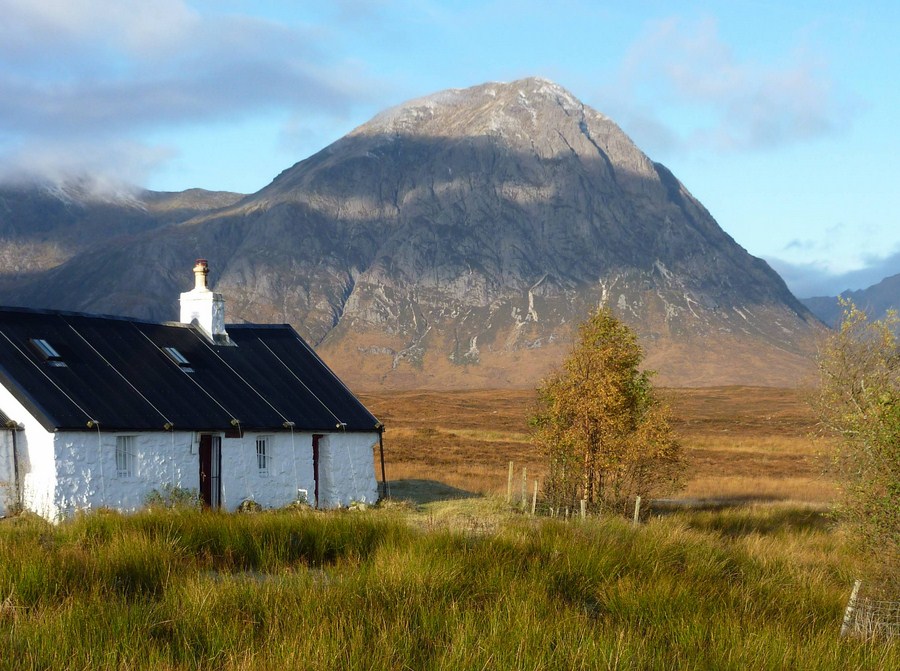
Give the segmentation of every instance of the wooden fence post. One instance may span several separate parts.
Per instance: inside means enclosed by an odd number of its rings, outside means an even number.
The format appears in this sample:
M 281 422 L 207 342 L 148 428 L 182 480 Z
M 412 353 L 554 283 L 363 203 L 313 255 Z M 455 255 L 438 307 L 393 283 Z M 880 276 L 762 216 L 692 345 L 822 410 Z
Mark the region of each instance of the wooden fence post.
M 527 467 L 523 467 L 522 473 L 521 496 L 521 507 L 524 512 L 527 503 Z
M 533 494 L 531 511 L 531 515 L 534 516 L 536 512 L 536 508 L 538 488 L 538 480 L 534 480 L 534 489 Z
M 843 621 L 840 633 L 841 638 L 847 636 L 850 632 L 850 628 L 854 613 L 856 609 L 856 603 L 859 589 L 861 585 L 861 580 L 857 579 L 854 584 L 849 601 L 846 607 Z
M 511 505 L 512 495 L 512 488 L 514 469 L 514 462 L 510 460 L 509 465 L 508 477 L 507 496 L 507 503 Z
M 586 519 L 586 506 L 587 502 L 584 498 L 580 500 L 580 512 L 581 518 L 582 520 Z
M 633 520 L 633 525 L 636 526 L 639 524 L 639 519 L 641 500 L 641 496 L 636 496 L 634 511 Z

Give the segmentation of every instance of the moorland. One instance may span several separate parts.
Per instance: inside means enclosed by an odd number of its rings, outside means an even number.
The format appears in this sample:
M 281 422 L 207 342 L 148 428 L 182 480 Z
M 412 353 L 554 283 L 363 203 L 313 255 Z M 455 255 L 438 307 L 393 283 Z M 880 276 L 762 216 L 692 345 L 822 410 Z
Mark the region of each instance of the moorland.
M 664 389 L 661 394 L 672 409 L 675 430 L 685 450 L 689 465 L 684 489 L 674 494 L 677 498 L 721 503 L 793 501 L 822 506 L 832 501 L 838 491 L 827 471 L 829 442 L 816 436 L 816 419 L 808 402 L 809 392 L 800 388 L 726 387 Z M 529 491 L 546 472 L 543 456 L 530 445 L 528 419 L 537 402 L 534 390 L 464 390 L 458 391 L 395 391 L 361 394 L 362 400 L 387 427 L 384 435 L 386 474 L 393 496 L 421 501 L 455 495 L 506 495 L 509 461 L 513 461 L 517 486 L 523 468 L 527 469 Z
M 569 520 L 533 517 L 505 500 L 509 461 L 539 480 L 545 470 L 529 444 L 527 420 L 534 394 L 514 391 L 406 392 L 362 395 L 387 427 L 384 455 L 392 499 L 373 508 L 326 512 L 300 508 L 243 514 L 152 508 L 130 515 L 98 511 L 55 525 L 27 515 L 0 521 L 0 669 L 749 669 L 900 669 L 900 647 L 895 640 L 842 638 L 838 635 L 852 580 L 868 562 L 827 511 L 837 488 L 824 472 L 820 452 L 828 446 L 812 439 L 815 423 L 801 392 L 783 389 L 717 388 L 667 391 L 690 463 L 685 489 L 678 495 L 693 505 L 652 515 L 639 525 L 613 515 Z

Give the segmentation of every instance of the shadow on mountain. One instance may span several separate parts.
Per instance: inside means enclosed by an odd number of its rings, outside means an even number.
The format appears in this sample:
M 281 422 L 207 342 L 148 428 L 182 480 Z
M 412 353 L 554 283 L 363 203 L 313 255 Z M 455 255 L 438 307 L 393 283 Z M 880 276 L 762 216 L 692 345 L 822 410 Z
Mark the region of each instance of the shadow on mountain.
M 106 228 L 114 209 L 91 215 L 77 228 L 86 248 L 51 270 L 0 279 L 0 304 L 110 314 L 160 321 L 176 317 L 178 294 L 191 288 L 191 268 L 196 257 L 211 259 L 213 286 L 227 297 L 229 319 L 293 324 L 310 343 L 319 344 L 345 321 L 358 331 L 372 325 L 400 334 L 419 333 L 418 324 L 428 322 L 432 339 L 450 335 L 466 345 L 490 346 L 495 333 L 473 321 L 452 333 L 440 331 L 439 316 L 481 309 L 482 315 L 511 298 L 561 303 L 560 313 L 542 317 L 540 329 L 546 337 L 585 316 L 581 306 L 596 304 L 601 279 L 610 299 L 630 306 L 642 295 L 677 307 L 663 327 L 674 333 L 707 333 L 712 327 L 773 341 L 782 349 L 797 349 L 783 334 L 785 326 L 746 312 L 734 312 L 730 306 L 779 306 L 805 322 L 808 315 L 773 270 L 738 246 L 667 169 L 631 149 L 623 157 L 609 156 L 593 142 L 571 147 L 549 145 L 541 152 L 523 149 L 491 135 L 470 137 L 360 135 L 346 137 L 282 173 L 269 186 L 227 207 L 198 212 L 193 218 L 177 221 L 184 210 L 167 211 L 165 222 L 121 208 L 121 228 Z M 368 291 L 378 305 L 362 314 Z M 358 312 L 343 320 L 352 295 Z M 387 325 L 369 320 L 382 314 L 391 315 Z M 575 140 L 585 131 L 561 126 Z M 129 217 L 149 218 L 129 225 Z M 379 303 L 379 290 L 391 297 Z
M 233 260 L 245 280 L 259 270 L 246 267 L 251 256 L 276 270 L 290 260 L 364 272 L 379 260 L 413 278 L 422 275 L 444 281 L 477 270 L 496 281 L 530 286 L 547 273 L 570 285 L 596 281 L 600 271 L 633 267 L 649 269 L 661 261 L 672 271 L 686 265 L 701 276 L 697 290 L 726 289 L 742 275 L 753 300 L 788 299 L 777 275 L 734 243 L 666 168 L 654 163 L 651 172 L 641 174 L 596 155 L 561 154 L 547 158 L 506 146 L 496 138 L 484 136 L 467 138 L 366 136 L 346 138 L 286 170 L 265 188 L 229 207 L 211 209 L 178 225 L 162 226 L 147 213 L 106 205 L 103 217 L 88 215 L 90 236 L 79 230 L 91 247 L 43 279 L 49 285 L 34 306 L 84 310 L 85 295 L 66 292 L 71 280 L 90 280 L 93 296 L 114 293 L 124 281 L 139 282 L 161 270 L 160 257 L 177 262 L 178 270 L 198 256 L 212 259 L 219 273 L 229 272 L 222 261 Z M 100 263 L 118 271 L 122 255 L 129 258 L 129 273 L 124 277 L 112 272 L 91 274 Z M 175 223 L 185 210 L 167 212 L 166 222 Z M 110 210 L 127 222 L 112 227 Z M 42 225 L 62 214 L 48 210 Z M 128 245 L 111 244 L 121 240 L 129 233 Z M 137 217 L 144 219 L 137 225 L 126 220 Z
M 388 482 L 390 490 L 390 498 L 400 500 L 406 500 L 419 505 L 440 501 L 475 498 L 480 495 L 465 490 L 459 489 L 438 481 L 421 479 L 402 479 Z

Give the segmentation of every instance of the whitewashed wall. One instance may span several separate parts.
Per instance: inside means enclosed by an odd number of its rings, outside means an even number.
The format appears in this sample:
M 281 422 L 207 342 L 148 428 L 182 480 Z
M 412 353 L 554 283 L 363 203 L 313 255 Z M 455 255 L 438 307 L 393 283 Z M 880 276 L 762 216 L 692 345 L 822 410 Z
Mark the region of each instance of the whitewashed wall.
M 89 508 L 106 507 L 124 511 L 137 510 L 145 505 L 147 497 L 153 490 L 168 485 L 197 489 L 199 482 L 198 454 L 193 448 L 194 432 L 173 432 L 123 433 L 59 432 L 55 440 L 57 479 L 54 495 L 58 517 L 64 517 Z M 118 477 L 116 463 L 116 435 L 134 435 L 134 467 L 131 477 Z
M 0 407 L 9 418 L 24 426 L 24 431 L 20 431 L 17 436 L 19 471 L 21 480 L 23 507 L 49 519 L 55 519 L 58 512 L 53 498 L 56 484 L 56 472 L 53 448 L 55 434 L 46 431 L 40 424 L 4 386 L 0 384 Z
M 142 508 L 149 493 L 167 484 L 199 491 L 199 434 L 191 432 L 98 434 L 69 432 L 58 434 L 56 440 L 58 479 L 55 496 L 57 516 L 67 516 L 79 510 L 102 506 L 128 511 Z M 242 438 L 223 438 L 221 452 L 221 501 L 223 509 L 234 510 L 245 500 L 251 499 L 265 508 L 282 507 L 297 499 L 299 490 L 306 490 L 311 503 L 315 486 L 313 474 L 311 433 L 248 433 Z M 356 501 L 374 503 L 378 496 L 372 450 L 378 438 L 377 434 L 340 433 L 323 436 L 320 440 L 319 489 L 319 506 L 325 508 L 344 506 Z M 132 477 L 117 477 L 115 461 L 116 435 L 135 435 L 136 465 Z M 256 438 L 261 435 L 267 436 L 270 464 L 265 475 L 259 472 L 256 451 Z
M 11 430 L 0 428 L 0 517 L 6 516 L 16 505 L 15 472 L 13 456 L 13 442 Z
M 251 499 L 266 508 L 282 507 L 296 500 L 300 489 L 308 490 L 310 500 L 314 489 L 312 454 L 312 433 L 245 433 L 244 438 L 222 439 L 222 507 L 234 511 L 245 499 Z M 257 436 L 268 436 L 270 464 L 267 474 L 261 474 L 258 469 L 256 449 Z
M 378 440 L 378 433 L 336 433 L 323 436 L 319 443 L 320 454 L 319 473 L 320 477 L 319 490 L 319 506 L 325 508 L 345 506 L 355 502 L 373 503 L 377 501 L 378 495 L 374 469 L 373 448 Z
M 312 458 L 312 433 L 278 434 L 248 434 L 242 439 L 224 439 L 222 447 L 223 507 L 233 511 L 243 500 L 250 498 L 265 507 L 280 507 L 297 499 L 299 489 L 308 491 L 308 502 L 313 503 L 315 487 Z M 373 503 L 377 501 L 378 493 L 374 469 L 373 448 L 378 439 L 378 433 L 336 433 L 324 435 L 319 442 L 319 507 L 324 508 L 346 506 L 353 502 Z M 272 465 L 267 475 L 259 475 L 256 458 L 256 435 L 266 435 L 270 437 Z
M 121 433 L 63 432 L 55 435 L 57 477 L 48 516 L 52 519 L 68 516 L 78 511 L 102 506 L 131 512 L 143 507 L 150 493 L 167 485 L 199 490 L 199 434 L 193 432 Z M 221 500 L 223 509 L 234 510 L 249 498 L 266 508 L 282 507 L 297 499 L 299 490 L 306 490 L 311 501 L 315 487 L 312 460 L 312 434 L 265 434 L 245 433 L 244 438 L 222 439 Z M 320 439 L 320 507 L 338 507 L 356 501 L 373 503 L 377 498 L 372 449 L 378 434 L 334 434 Z M 116 472 L 116 435 L 134 435 L 135 469 L 130 477 L 119 477 Z M 259 472 L 256 454 L 257 435 L 267 435 L 270 464 L 265 474 Z

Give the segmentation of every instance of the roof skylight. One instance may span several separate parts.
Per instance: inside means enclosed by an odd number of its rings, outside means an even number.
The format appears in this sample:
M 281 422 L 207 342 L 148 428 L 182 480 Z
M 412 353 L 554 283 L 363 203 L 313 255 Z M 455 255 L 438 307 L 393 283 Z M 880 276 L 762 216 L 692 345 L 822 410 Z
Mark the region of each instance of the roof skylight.
M 47 340 L 39 338 L 33 338 L 28 341 L 40 356 L 52 366 L 61 367 L 67 366 L 58 352 Z
M 194 372 L 190 362 L 176 347 L 170 346 L 161 348 L 172 361 L 177 364 L 180 368 L 186 372 Z

